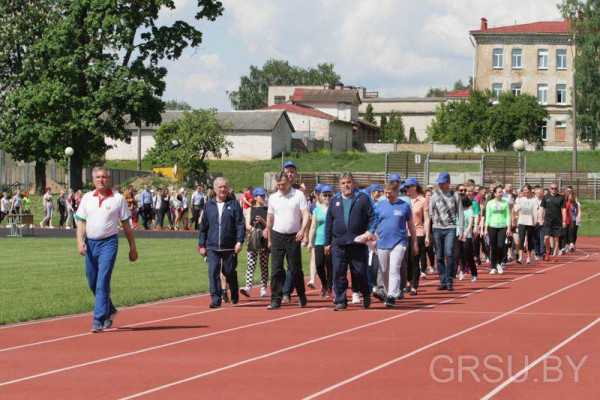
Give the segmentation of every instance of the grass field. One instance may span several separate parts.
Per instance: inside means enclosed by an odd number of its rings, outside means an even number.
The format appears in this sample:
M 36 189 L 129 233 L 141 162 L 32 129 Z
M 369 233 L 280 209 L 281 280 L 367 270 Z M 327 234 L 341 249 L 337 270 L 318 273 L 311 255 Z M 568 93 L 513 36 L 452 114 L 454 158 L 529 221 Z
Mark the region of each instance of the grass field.
M 29 238 L 17 239 L 1 238 L 2 256 L 0 260 L 0 325 L 9 323 L 89 311 L 93 309 L 93 297 L 87 285 L 83 257 L 77 253 L 75 239 L 41 239 Z M 120 240 L 120 249 L 112 281 L 112 297 L 117 307 L 208 291 L 208 264 L 203 261 L 196 250 L 196 239 L 137 239 L 139 259 L 135 264 L 128 261 L 128 246 L 126 240 Z M 239 255 L 238 268 L 238 281 L 243 285 L 246 268 L 246 251 Z M 304 265 L 308 266 L 309 258 L 306 251 L 303 256 Z M 260 271 L 255 271 L 255 283 L 259 283 Z

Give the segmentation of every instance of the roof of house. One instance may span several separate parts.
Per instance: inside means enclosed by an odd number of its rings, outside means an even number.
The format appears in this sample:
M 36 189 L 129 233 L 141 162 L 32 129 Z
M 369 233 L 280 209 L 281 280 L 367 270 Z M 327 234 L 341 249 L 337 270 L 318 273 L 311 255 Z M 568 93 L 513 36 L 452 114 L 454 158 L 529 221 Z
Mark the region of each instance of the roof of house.
M 260 109 L 263 110 L 285 110 L 289 113 L 293 113 L 298 114 L 319 118 L 325 119 L 333 121 L 335 117 L 311 107 L 304 105 L 298 104 L 284 103 L 280 103 L 267 107 Z
M 361 101 L 357 90 L 351 89 L 321 89 L 323 90 L 315 89 L 308 89 L 296 88 L 291 99 L 293 103 L 306 102 L 337 103 L 361 103 Z
M 524 34 L 522 33 L 531 34 L 568 34 L 568 30 L 570 25 L 570 21 L 566 20 L 560 21 L 544 21 L 525 24 L 516 25 L 475 30 L 469 32 L 473 34 Z
M 233 125 L 233 129 L 237 131 L 269 131 L 273 130 L 281 118 L 285 118 L 292 132 L 296 132 L 285 110 L 252 110 L 248 111 L 218 112 L 216 117 L 221 123 Z M 162 120 L 162 124 L 183 118 L 185 111 L 166 111 L 161 114 Z M 134 130 L 137 127 L 132 123 L 126 124 L 126 129 Z M 142 125 L 143 128 L 157 129 L 158 125 Z
M 447 93 L 443 96 L 446 98 L 465 97 L 470 97 L 470 93 L 471 93 L 469 89 L 465 90 L 456 90 L 452 92 L 448 93 Z

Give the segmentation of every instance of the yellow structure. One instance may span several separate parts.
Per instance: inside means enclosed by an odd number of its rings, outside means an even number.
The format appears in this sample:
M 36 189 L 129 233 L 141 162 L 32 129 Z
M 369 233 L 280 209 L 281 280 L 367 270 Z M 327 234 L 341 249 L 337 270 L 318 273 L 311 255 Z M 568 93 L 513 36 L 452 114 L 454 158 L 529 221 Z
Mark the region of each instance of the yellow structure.
M 170 177 L 179 181 L 183 181 L 183 169 L 179 167 L 175 166 L 171 167 L 167 167 L 153 168 L 152 171 L 156 173 L 160 173 L 164 176 Z

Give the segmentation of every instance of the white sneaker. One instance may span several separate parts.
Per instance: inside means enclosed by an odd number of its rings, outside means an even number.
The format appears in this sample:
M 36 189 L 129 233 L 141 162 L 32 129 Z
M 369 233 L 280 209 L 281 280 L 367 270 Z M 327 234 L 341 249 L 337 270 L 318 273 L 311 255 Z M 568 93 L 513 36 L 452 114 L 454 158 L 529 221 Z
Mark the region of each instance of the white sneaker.
M 464 273 L 461 271 L 459 274 L 459 280 L 464 280 L 465 278 Z
M 242 294 L 247 297 L 250 297 L 251 293 L 250 287 L 246 286 L 241 288 L 240 287 L 239 292 Z
M 51 229 L 54 229 L 54 226 L 51 225 L 47 228 Z
M 359 304 L 361 303 L 361 299 L 360 298 L 359 293 L 353 293 L 352 296 L 352 304 Z
M 71 226 L 67 226 L 65 229 L 69 230 L 73 228 L 69 227 Z
M 502 274 L 504 273 L 503 268 L 501 265 L 498 265 L 497 268 L 498 274 Z
M 561 249 L 559 252 L 559 255 L 563 255 L 564 253 L 565 252 Z
M 435 272 L 436 271 L 432 268 L 434 267 L 429 267 L 429 274 L 434 274 Z
M 421 279 L 425 279 L 427 278 L 427 274 L 425 272 L 421 272 L 420 277 Z
M 526 264 L 531 264 L 531 260 L 530 257 L 527 257 Z
M 263 298 L 268 296 L 267 292 L 265 288 L 261 288 L 260 296 L 263 297 Z
M 497 272 L 497 270 L 495 269 L 491 269 L 490 271 L 490 275 L 496 274 Z
M 472 276 L 470 280 L 471 283 L 472 281 L 472 283 L 477 281 L 477 276 Z
M 316 288 L 314 280 L 310 280 L 307 285 L 309 288 L 314 289 Z

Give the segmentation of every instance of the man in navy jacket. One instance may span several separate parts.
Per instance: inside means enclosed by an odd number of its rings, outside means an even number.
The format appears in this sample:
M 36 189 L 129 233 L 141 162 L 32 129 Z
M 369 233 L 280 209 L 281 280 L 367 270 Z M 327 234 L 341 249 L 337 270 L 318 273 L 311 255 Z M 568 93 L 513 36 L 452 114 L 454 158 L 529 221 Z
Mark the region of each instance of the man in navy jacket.
M 222 290 L 220 277 L 222 272 L 225 276 L 231 290 L 231 301 L 233 305 L 239 301 L 237 270 L 237 254 L 241 251 L 245 235 L 245 222 L 243 212 L 239 204 L 233 196 L 228 196 L 229 190 L 229 182 L 223 177 L 215 179 L 214 188 L 216 195 L 205 204 L 199 231 L 199 238 L 198 247 L 200 254 L 205 258 L 208 254 L 210 291 L 212 300 L 210 308 L 220 308 L 222 299 Z
M 368 258 L 368 249 L 364 242 L 356 242 L 355 239 L 360 235 L 366 240 L 372 240 L 377 224 L 377 217 L 371 199 L 363 192 L 356 190 L 352 174 L 347 172 L 341 175 L 339 184 L 342 191 L 334 196 L 331 201 L 326 215 L 325 236 L 325 250 L 326 254 L 332 253 L 334 279 L 335 303 L 334 311 L 340 311 L 347 308 L 346 292 L 348 288 L 347 271 L 349 264 L 350 266 L 353 283 L 363 296 L 363 308 L 369 308 L 371 303 L 370 292 L 367 278 Z

